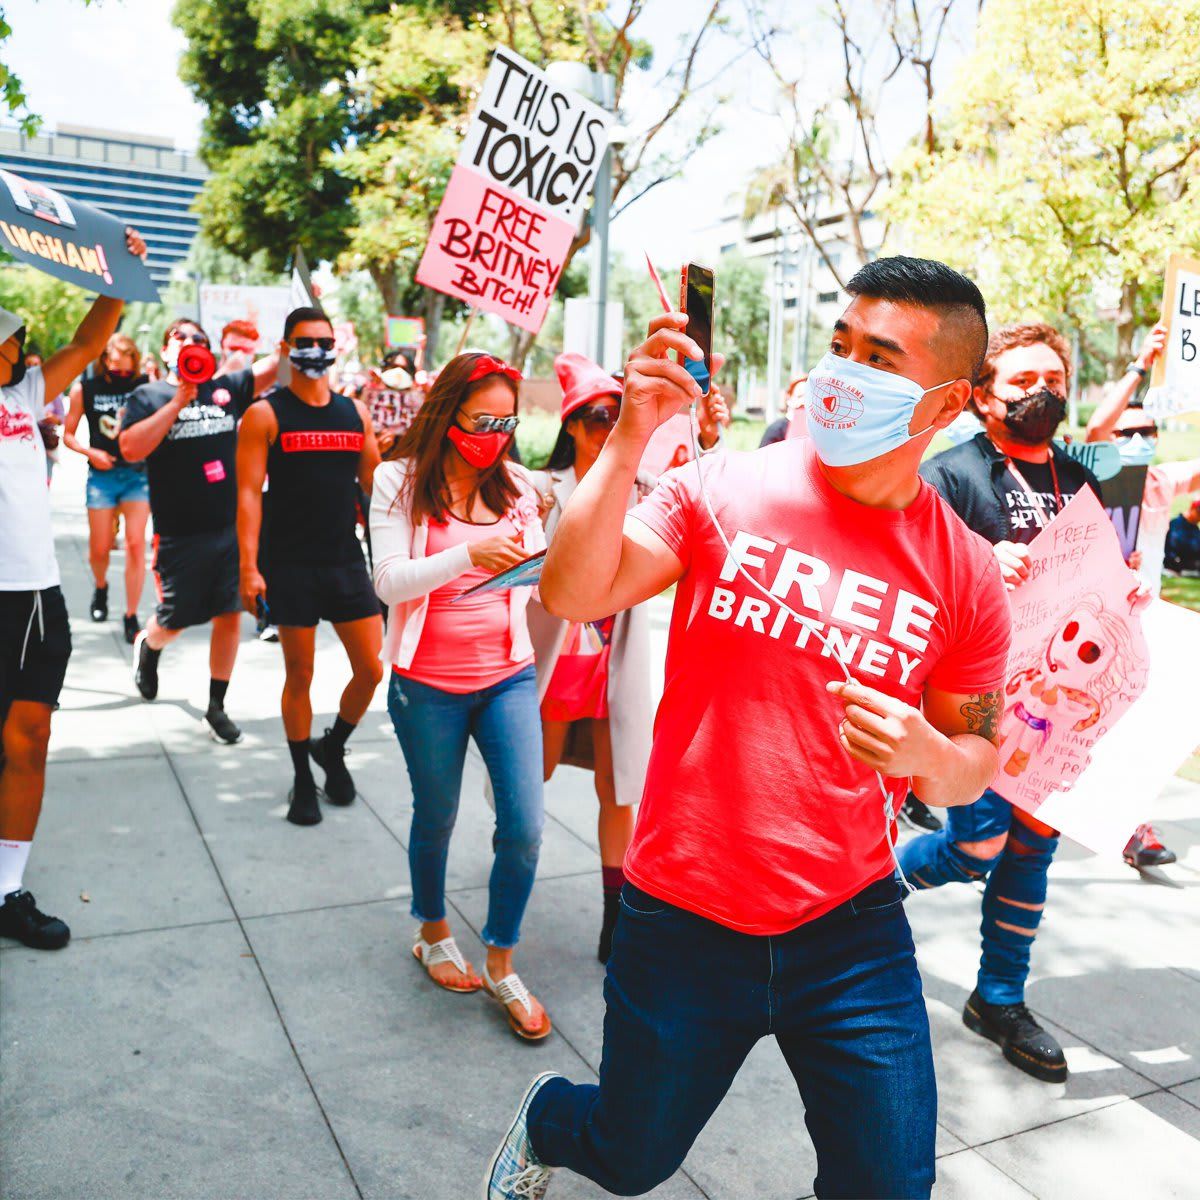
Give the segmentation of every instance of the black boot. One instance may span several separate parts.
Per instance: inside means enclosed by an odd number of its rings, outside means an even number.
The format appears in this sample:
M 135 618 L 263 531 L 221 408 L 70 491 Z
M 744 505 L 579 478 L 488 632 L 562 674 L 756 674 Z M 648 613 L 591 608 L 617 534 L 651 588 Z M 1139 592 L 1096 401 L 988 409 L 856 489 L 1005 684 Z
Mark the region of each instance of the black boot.
M 1023 1002 L 1009 1005 L 993 1005 L 983 1001 L 976 989 L 969 997 L 963 1011 L 963 1022 L 970 1029 L 1000 1046 L 1006 1059 L 1024 1072 L 1044 1082 L 1064 1082 L 1068 1075 L 1067 1063 L 1061 1047 L 1053 1036 L 1041 1027 Z
M 70 936 L 69 929 L 63 921 L 43 913 L 37 908 L 34 898 L 28 891 L 18 889 L 4 897 L 0 909 L 0 936 L 12 938 L 31 948 L 51 950 L 60 949 L 68 943 Z
M 356 788 L 344 762 L 345 746 L 331 736 L 332 730 L 326 729 L 323 738 L 310 740 L 310 752 L 314 760 L 325 772 L 324 793 L 329 803 L 342 806 L 351 804 L 356 796 Z
M 314 782 L 310 778 L 306 780 L 299 779 L 289 794 L 289 810 L 285 818 L 291 823 L 303 826 L 310 826 L 320 823 L 323 819 L 318 800 L 318 793 Z
M 620 907 L 620 891 L 606 888 L 603 893 L 603 916 L 597 956 L 601 964 L 606 964 L 611 954 L 613 937 Z

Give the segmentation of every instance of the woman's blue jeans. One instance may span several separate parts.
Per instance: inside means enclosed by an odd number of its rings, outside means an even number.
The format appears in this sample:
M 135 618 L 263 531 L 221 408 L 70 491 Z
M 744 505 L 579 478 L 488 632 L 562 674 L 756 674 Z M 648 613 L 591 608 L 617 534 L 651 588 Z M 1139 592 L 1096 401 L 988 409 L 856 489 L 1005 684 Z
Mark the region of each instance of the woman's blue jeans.
M 489 883 L 489 910 L 481 939 L 489 946 L 508 949 L 518 943 L 521 922 L 535 879 L 544 821 L 542 736 L 534 669 L 531 665 L 504 681 L 476 692 L 456 695 L 392 673 L 387 705 L 407 766 L 413 790 L 413 816 L 408 850 L 413 893 L 412 916 L 423 923 L 445 919 L 445 880 L 449 844 L 457 816 L 468 738 L 473 738 L 481 753 L 492 782 L 496 809 L 495 855 Z

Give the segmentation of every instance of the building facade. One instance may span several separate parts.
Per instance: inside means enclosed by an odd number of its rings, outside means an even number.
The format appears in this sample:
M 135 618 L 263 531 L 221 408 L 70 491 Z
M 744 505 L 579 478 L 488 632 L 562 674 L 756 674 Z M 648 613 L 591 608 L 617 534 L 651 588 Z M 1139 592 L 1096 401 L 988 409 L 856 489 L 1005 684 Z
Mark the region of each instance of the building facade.
M 170 139 L 62 124 L 55 131 L 28 135 L 13 127 L 0 128 L 0 167 L 103 209 L 139 230 L 148 245 L 147 263 L 156 282 L 163 288 L 169 281 L 172 269 L 185 258 L 197 231 L 198 219 L 190 207 L 207 179 L 207 171 L 197 156 L 176 150 Z

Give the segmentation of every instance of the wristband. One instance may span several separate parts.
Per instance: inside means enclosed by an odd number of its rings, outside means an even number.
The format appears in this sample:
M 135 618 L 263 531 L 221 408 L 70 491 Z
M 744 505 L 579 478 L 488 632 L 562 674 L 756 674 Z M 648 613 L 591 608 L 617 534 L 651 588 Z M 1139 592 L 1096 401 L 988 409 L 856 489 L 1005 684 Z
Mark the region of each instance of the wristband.
M 1132 362 L 1127 366 L 1125 374 L 1134 373 L 1144 380 L 1147 373 L 1146 369 L 1136 362 Z

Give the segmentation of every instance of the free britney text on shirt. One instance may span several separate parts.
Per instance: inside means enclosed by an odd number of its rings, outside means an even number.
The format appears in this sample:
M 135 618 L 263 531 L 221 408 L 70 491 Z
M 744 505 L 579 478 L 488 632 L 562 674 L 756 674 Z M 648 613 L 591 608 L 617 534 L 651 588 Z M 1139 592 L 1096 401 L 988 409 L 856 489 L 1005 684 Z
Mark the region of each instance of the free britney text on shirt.
M 845 678 L 834 654 L 860 682 L 917 706 L 926 687 L 970 695 L 1000 686 L 1010 641 L 1009 605 L 990 546 L 966 527 L 928 484 L 904 511 L 869 508 L 842 495 L 825 479 L 807 440 L 791 440 L 751 453 L 728 453 L 701 460 L 712 505 L 739 562 L 760 584 L 805 618 L 801 622 L 753 589 L 737 572 L 704 507 L 695 462 L 671 472 L 632 514 L 661 537 L 686 566 L 677 589 L 667 654 L 665 688 L 656 719 L 645 793 L 625 871 L 636 887 L 741 932 L 778 935 L 828 911 L 893 870 L 876 773 L 848 756 L 837 737 L 844 704 L 824 691 L 827 682 Z M 889 781 L 894 803 L 903 797 L 908 781 Z

